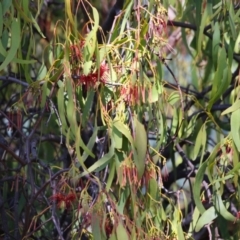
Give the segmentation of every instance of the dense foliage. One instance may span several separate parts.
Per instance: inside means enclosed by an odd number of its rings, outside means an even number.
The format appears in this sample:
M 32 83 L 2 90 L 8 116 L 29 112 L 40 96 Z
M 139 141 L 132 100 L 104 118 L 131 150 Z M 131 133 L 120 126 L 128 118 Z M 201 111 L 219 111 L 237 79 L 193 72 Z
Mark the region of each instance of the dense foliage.
M 239 239 L 239 206 L 240 190 L 239 186 L 240 118 L 239 82 L 240 78 L 240 5 L 238 1 L 220 0 L 203 1 L 155 0 L 144 1 L 120 0 L 109 4 L 105 1 L 93 1 L 1 0 L 0 6 L 0 116 L 0 239 L 7 239 L 181 239 Z

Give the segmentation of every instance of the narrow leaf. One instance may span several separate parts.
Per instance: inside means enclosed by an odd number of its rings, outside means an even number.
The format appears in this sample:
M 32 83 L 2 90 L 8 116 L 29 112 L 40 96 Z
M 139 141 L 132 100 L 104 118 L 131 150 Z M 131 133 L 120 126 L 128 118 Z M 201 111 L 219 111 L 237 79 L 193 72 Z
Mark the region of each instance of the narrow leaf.
M 129 239 L 129 237 L 126 230 L 121 222 L 119 222 L 119 223 L 116 230 L 117 238 L 119 240 L 125 240 Z
M 138 120 L 136 116 L 134 117 L 135 133 L 135 137 L 134 142 L 137 152 L 137 159 L 134 159 L 135 163 L 137 167 L 138 173 L 138 177 L 141 178 L 144 172 L 145 166 L 145 160 L 147 148 L 147 135 L 144 127 Z
M 6 57 L 4 61 L 0 66 L 0 71 L 4 69 L 13 59 L 15 56 L 20 45 L 21 37 L 20 25 L 20 21 L 17 19 L 13 19 L 11 27 L 11 46 Z
M 240 152 L 240 120 L 239 122 L 240 116 L 240 109 L 239 109 L 235 111 L 231 114 L 231 134 L 234 142 L 239 152 Z

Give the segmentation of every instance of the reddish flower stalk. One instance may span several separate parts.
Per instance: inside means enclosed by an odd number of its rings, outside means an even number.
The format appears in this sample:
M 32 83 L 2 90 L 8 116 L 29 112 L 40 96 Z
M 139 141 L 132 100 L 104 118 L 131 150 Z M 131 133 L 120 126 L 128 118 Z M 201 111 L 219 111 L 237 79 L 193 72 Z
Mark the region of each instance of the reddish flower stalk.
M 136 84 L 135 86 L 129 85 L 130 86 L 125 86 L 121 89 L 120 93 L 123 97 L 123 98 L 129 105 L 133 105 L 137 102 L 139 102 L 139 88 Z
M 156 169 L 153 163 L 149 162 L 146 166 L 143 178 L 144 182 L 143 182 L 145 185 L 147 189 L 149 182 L 151 179 L 155 179 L 156 181 L 157 177 L 157 174 Z
M 118 178 L 117 183 L 120 183 L 120 186 L 124 188 L 127 184 L 127 183 L 132 186 L 135 186 L 139 184 L 139 180 L 137 174 L 137 170 L 136 165 L 135 165 L 130 157 L 127 157 L 120 165 L 120 167 L 118 171 Z
M 72 192 L 66 195 L 64 195 L 61 193 L 54 194 L 54 195 L 50 197 L 51 202 L 52 201 L 56 201 L 58 209 L 59 208 L 65 208 L 69 209 L 72 205 L 76 199 L 76 194 Z
M 15 111 L 9 111 L 7 114 L 9 122 L 8 124 L 8 128 L 10 128 L 10 129 L 14 127 L 15 127 L 19 130 L 21 130 L 22 126 L 22 114 L 20 110 L 19 109 Z
M 86 42 L 82 41 L 78 44 L 80 45 L 76 44 L 70 46 L 71 58 L 72 61 L 78 61 L 82 59 L 82 50 L 85 43 Z

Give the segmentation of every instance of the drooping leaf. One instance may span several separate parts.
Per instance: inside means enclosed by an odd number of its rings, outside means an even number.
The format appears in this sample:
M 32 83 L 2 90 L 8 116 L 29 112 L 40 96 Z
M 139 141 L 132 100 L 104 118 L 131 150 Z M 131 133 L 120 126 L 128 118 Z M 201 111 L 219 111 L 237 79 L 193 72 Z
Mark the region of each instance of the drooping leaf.
M 240 120 L 239 122 L 240 116 L 240 109 L 238 109 L 233 112 L 232 111 L 231 118 L 231 134 L 234 142 L 239 152 L 240 152 Z
M 231 214 L 227 209 L 227 208 L 223 202 L 221 195 L 218 192 L 215 196 L 215 203 L 214 205 L 218 213 L 226 219 L 226 220 L 234 222 L 236 219 L 236 217 Z
M 199 168 L 195 178 L 195 182 L 193 188 L 193 195 L 196 206 L 201 214 L 203 214 L 205 211 L 205 209 L 201 201 L 201 195 L 200 197 L 202 183 L 203 181 L 204 174 L 206 173 L 206 170 L 209 164 L 210 164 L 214 161 L 220 146 L 220 143 L 216 145 L 211 154 L 208 158 Z
M 13 19 L 11 26 L 11 46 L 7 53 L 7 55 L 5 59 L 1 65 L 0 66 L 0 71 L 4 69 L 14 58 L 16 56 L 18 48 L 19 48 L 21 40 L 21 36 L 20 23 L 19 19 Z
M 212 45 L 212 51 L 213 61 L 215 68 L 217 68 L 218 60 L 218 54 L 220 46 L 219 43 L 220 45 L 220 35 L 219 22 L 216 22 L 214 26 L 213 36 Z
M 85 127 L 87 122 L 89 118 L 90 113 L 94 103 L 93 104 L 94 95 L 96 94 L 94 90 L 95 89 L 89 89 L 89 91 L 87 93 L 87 97 L 84 107 L 82 115 L 82 123 L 83 127 Z
M 114 153 L 114 144 L 113 142 L 109 149 L 109 152 L 107 153 L 101 158 L 90 167 L 82 173 L 81 173 L 79 177 L 82 177 L 94 171 L 100 171 L 104 168 L 105 168 L 108 163 L 109 163 L 111 159 L 112 160 Z
M 126 230 L 121 222 L 119 222 L 116 230 L 117 239 L 120 240 L 124 239 L 127 240 L 129 239 L 129 237 Z
M 240 108 L 240 100 L 238 99 L 237 101 L 233 103 L 233 105 L 225 110 L 221 113 L 222 116 L 228 114 L 237 110 Z
M 137 117 L 134 117 L 135 134 L 134 145 L 136 147 L 137 153 L 137 159 L 134 158 L 134 161 L 137 167 L 139 180 L 142 176 L 144 172 L 145 166 L 145 161 L 147 150 L 147 135 L 144 126 L 138 121 Z
M 112 132 L 112 138 L 115 143 L 115 147 L 118 149 L 121 149 L 122 147 L 122 141 L 123 141 L 122 137 L 122 133 L 114 126 L 113 125 Z
M 172 92 L 168 98 L 168 101 L 172 106 L 176 103 L 180 101 L 180 97 L 178 92 Z
M 197 51 L 199 55 L 201 52 L 201 48 L 203 41 L 203 35 L 204 37 L 203 33 L 205 25 L 207 22 L 208 15 L 207 8 L 205 8 L 203 14 L 201 12 L 199 16 L 201 19 L 200 25 L 197 26 L 199 26 L 198 31 L 197 46 Z
M 0 24 L 0 38 L 2 36 L 3 28 L 3 21 L 1 21 Z M 3 19 L 3 13 L 2 4 L 0 4 L 0 18 Z
M 5 14 L 8 10 L 12 4 L 12 0 L 3 0 L 2 3 L 2 9 L 3 17 Z
M 200 217 L 196 225 L 195 230 L 197 232 L 199 232 L 205 225 L 210 224 L 211 224 L 212 221 L 217 218 L 218 215 L 217 214 L 216 210 L 214 206 L 211 207 L 204 212 Z
M 100 240 L 102 239 L 101 228 L 100 229 L 101 224 L 101 220 L 98 214 L 96 213 L 95 213 L 92 218 L 91 224 L 92 226 L 92 233 L 95 240 L 96 238 Z
M 207 139 L 205 138 L 207 137 L 206 132 L 206 128 L 205 124 L 203 124 L 198 134 L 196 139 L 194 149 L 193 151 L 194 153 L 193 157 L 195 160 L 198 155 L 200 151 L 201 146 L 203 148 L 204 148 Z M 205 149 L 202 149 L 203 152 Z

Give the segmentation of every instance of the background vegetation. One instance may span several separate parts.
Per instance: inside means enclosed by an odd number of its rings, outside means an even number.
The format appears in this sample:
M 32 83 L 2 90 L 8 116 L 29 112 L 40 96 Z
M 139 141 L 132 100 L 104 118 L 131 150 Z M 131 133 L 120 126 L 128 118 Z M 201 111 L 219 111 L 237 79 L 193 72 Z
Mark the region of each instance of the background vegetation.
M 0 239 L 181 239 L 239 239 L 239 202 L 240 103 L 239 97 L 240 63 L 240 1 L 216 0 L 207 1 L 153 0 L 145 1 L 119 0 L 112 2 L 103 1 L 37 0 L 0 0 L 0 201 Z

